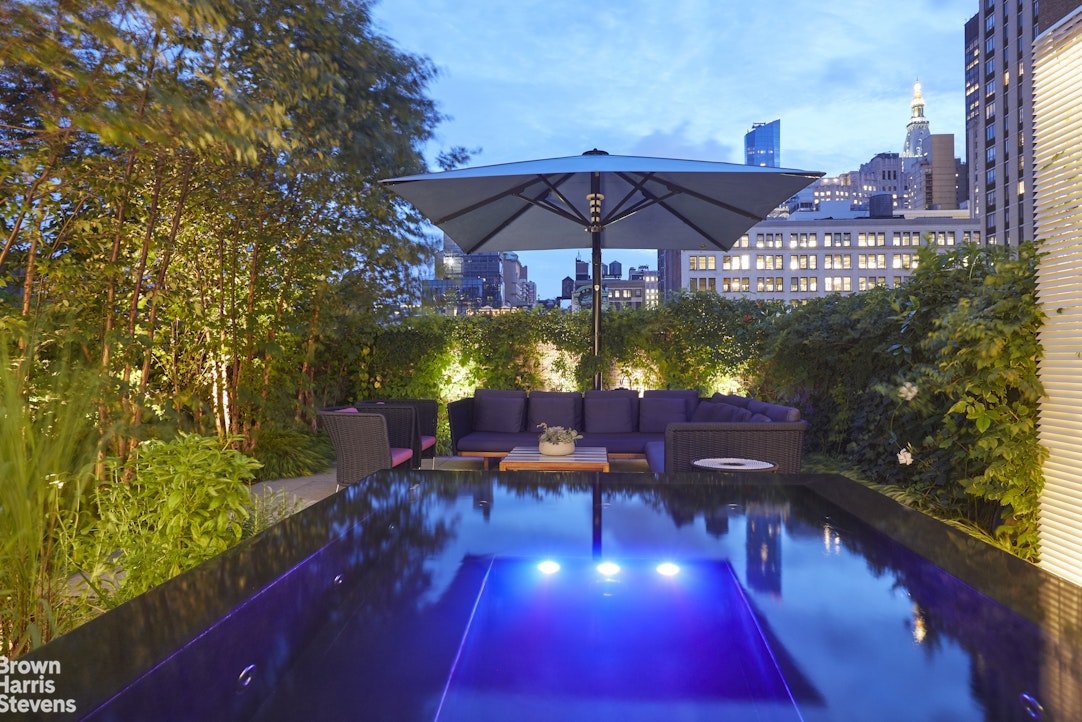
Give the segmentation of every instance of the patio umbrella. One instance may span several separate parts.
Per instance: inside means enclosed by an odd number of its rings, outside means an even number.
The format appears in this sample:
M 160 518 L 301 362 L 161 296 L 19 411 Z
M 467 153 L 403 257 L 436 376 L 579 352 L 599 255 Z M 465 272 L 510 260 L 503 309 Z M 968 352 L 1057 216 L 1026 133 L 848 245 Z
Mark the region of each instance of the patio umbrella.
M 593 354 L 600 356 L 601 256 L 603 248 L 710 250 L 728 251 L 741 235 L 781 203 L 818 178 L 823 173 L 714 162 L 610 155 L 596 149 L 577 156 L 484 166 L 382 180 L 384 184 L 411 203 L 467 253 L 592 247 Z M 600 377 L 595 377 L 595 387 L 600 387 Z

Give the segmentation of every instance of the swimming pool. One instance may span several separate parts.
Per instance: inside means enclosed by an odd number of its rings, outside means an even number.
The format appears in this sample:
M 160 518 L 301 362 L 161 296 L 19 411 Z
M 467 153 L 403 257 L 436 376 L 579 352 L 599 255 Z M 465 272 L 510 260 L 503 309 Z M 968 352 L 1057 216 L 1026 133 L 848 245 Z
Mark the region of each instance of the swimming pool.
M 840 478 L 834 476 L 577 474 L 387 471 L 301 513 L 265 534 L 37 651 L 35 658 L 61 660 L 56 693 L 76 700 L 80 715 L 91 719 L 414 720 L 989 720 L 1080 720 L 1080 589 Z

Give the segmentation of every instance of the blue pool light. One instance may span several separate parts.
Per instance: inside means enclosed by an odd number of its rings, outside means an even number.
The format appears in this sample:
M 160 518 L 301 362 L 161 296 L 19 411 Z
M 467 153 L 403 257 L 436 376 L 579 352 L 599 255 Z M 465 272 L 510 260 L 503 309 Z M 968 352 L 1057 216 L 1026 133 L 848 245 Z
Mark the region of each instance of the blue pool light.
M 546 560 L 539 563 L 537 569 L 544 574 L 553 574 L 559 571 L 561 567 L 559 563 L 553 560 Z
M 656 567 L 656 571 L 663 576 L 671 577 L 674 576 L 680 572 L 679 566 L 670 562 L 665 562 L 660 564 Z
M 612 562 L 601 562 L 596 568 L 599 573 L 605 576 L 609 577 L 617 575 L 620 571 L 620 567 L 616 564 Z

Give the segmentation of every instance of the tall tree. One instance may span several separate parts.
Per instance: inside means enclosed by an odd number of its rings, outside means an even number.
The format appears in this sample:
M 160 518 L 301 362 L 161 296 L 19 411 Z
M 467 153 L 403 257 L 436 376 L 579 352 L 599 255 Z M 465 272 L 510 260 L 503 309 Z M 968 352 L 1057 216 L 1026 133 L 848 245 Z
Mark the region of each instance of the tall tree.
M 272 416 L 303 416 L 311 354 L 319 347 L 320 311 L 344 274 L 378 291 L 371 295 L 393 300 L 408 285 L 408 268 L 427 252 L 417 239 L 417 221 L 380 188 L 377 178 L 424 170 L 419 149 L 440 118 L 425 90 L 434 72 L 427 60 L 402 52 L 374 32 L 366 0 L 242 0 L 235 2 L 148 0 L 93 2 L 0 0 L 0 17 L 10 29 L 0 47 L 0 271 L 7 308 L 5 323 L 40 324 L 61 310 L 79 320 L 56 336 L 79 345 L 85 360 L 98 364 L 115 391 L 99 403 L 100 423 L 127 425 L 133 438 L 157 421 L 226 434 L 251 434 Z

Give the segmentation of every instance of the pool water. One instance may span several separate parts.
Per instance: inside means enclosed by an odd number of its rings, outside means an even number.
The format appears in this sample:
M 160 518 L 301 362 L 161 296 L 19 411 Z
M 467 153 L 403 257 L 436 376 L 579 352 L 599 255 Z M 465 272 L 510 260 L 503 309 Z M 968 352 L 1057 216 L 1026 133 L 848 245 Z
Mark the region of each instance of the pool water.
M 262 707 L 258 719 L 296 719 L 306 714 L 322 719 L 466 720 L 935 720 L 1032 719 L 1017 697 L 1038 690 L 1033 657 L 1040 644 L 1038 628 L 798 486 L 765 490 L 750 486 L 710 488 L 706 503 L 693 503 L 677 489 L 609 489 L 577 488 L 542 485 L 523 488 L 505 476 L 428 495 L 418 489 L 417 508 L 431 538 L 440 537 L 405 575 L 372 570 L 374 584 L 360 583 L 351 612 L 316 639 Z M 656 569 L 667 562 L 679 570 L 667 576 Z M 988 630 L 987 621 L 1010 618 Z M 538 569 L 546 561 L 558 571 Z
M 394 722 L 577 721 L 937 721 L 1019 722 L 1082 719 L 1082 589 L 838 476 L 700 473 L 673 475 L 516 472 L 415 472 L 390 470 L 305 510 L 257 537 L 30 654 L 62 663 L 56 695 L 76 701 L 78 713 L 49 719 L 134 720 L 389 720 Z

